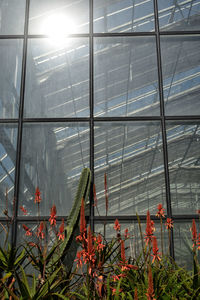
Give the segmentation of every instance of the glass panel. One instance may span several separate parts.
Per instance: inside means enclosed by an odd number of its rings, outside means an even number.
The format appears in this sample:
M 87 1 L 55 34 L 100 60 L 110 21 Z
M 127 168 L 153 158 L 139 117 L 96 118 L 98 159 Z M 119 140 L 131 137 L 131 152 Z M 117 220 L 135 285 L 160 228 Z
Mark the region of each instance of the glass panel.
M 50 0 L 31 0 L 30 5 L 29 28 L 29 34 L 46 34 L 56 36 L 60 35 L 61 36 L 71 33 L 87 33 L 89 30 L 89 0 Z
M 37 206 L 34 202 L 36 188 L 38 185 L 41 192 L 40 215 L 48 215 L 53 204 L 57 205 L 57 215 L 67 216 L 72 206 L 76 191 L 78 182 L 82 168 L 89 165 L 89 130 L 87 124 L 55 123 L 57 124 L 47 123 L 43 124 L 25 124 L 23 129 L 22 150 L 21 170 L 20 177 L 20 205 L 23 205 L 28 211 L 29 215 L 37 215 L 38 210 Z M 18 214 L 23 215 L 20 210 Z
M 158 91 L 157 72 L 157 64 L 155 42 L 154 37 L 115 37 L 109 38 L 96 38 L 94 48 L 95 53 L 94 62 L 94 70 L 95 108 L 94 106 L 95 116 L 127 116 L 138 115 L 142 116 L 153 115 L 159 115 L 160 111 Z
M 139 0 L 131 1 L 133 0 L 94 0 L 94 32 L 129 32 L 154 31 L 154 9 L 152 0 L 143 1 Z
M 95 179 L 98 202 L 98 208 L 100 215 L 105 215 L 104 174 L 107 173 L 107 180 L 109 196 L 108 215 L 131 215 L 137 212 L 145 215 L 148 208 L 152 212 L 156 212 L 157 208 L 157 204 L 162 202 L 165 207 L 165 187 L 163 169 L 162 140 L 160 126 L 160 122 L 130 122 L 118 123 L 114 122 L 112 123 L 95 123 L 95 147 L 94 151 L 95 165 Z
M 8 211 L 9 216 L 12 217 L 13 211 L 14 191 L 15 169 L 16 155 L 17 133 L 17 125 L 5 124 L 0 124 L 0 216 L 5 216 L 5 211 Z
M 3 35 L 23 34 L 24 32 L 25 11 L 26 0 L 11 0 L 13 1 L 7 0 L 1 0 L 0 3 L 0 34 Z
M 0 118 L 18 118 L 18 113 L 19 105 L 21 76 L 22 58 L 22 40 L 0 40 L 0 67 L 1 65 L 0 72 Z
M 174 214 L 195 214 L 197 209 L 199 209 L 200 195 L 200 156 L 199 152 L 200 142 L 200 122 L 167 122 L 167 131 L 168 151 L 169 163 L 170 185 L 172 206 Z
M 168 0 L 159 0 L 158 3 L 159 13 L 159 17 L 160 29 L 162 30 L 171 31 L 175 30 L 176 31 L 196 30 L 200 30 L 200 1 L 198 0 L 178 0 L 174 1 Z
M 164 83 L 165 110 L 167 115 L 196 115 L 200 114 L 199 98 L 200 86 L 200 63 L 199 58 L 200 40 L 200 36 L 173 36 L 169 37 L 161 37 L 162 64 Z
M 1 220 L 0 225 L 0 247 L 2 247 L 4 251 L 5 248 L 3 247 L 6 247 L 10 244 L 11 240 L 10 242 L 11 234 L 11 226 L 10 222 L 2 222 Z M 8 239 L 8 240 L 5 239 L 9 238 Z M 5 243 L 6 241 L 6 245 Z
M 126 258 L 128 259 L 129 257 L 134 258 L 132 259 L 137 258 L 141 254 L 142 248 L 141 238 L 138 223 L 137 221 L 122 222 L 120 221 L 121 228 L 120 233 L 123 240 L 124 238 L 125 229 L 128 229 L 129 237 L 130 238 L 125 241 L 126 253 Z M 103 225 L 104 221 L 102 221 L 100 225 L 97 221 L 95 224 L 95 231 L 96 233 L 100 233 L 104 236 L 105 236 L 107 241 L 111 240 L 111 239 L 116 237 L 116 232 L 114 229 L 114 221 L 113 223 L 107 222 Z M 160 253 L 162 252 L 161 247 L 161 232 L 160 234 L 161 229 L 159 221 L 155 221 L 154 224 L 155 229 L 154 236 L 156 236 L 158 244 L 159 251 Z M 168 236 L 168 231 L 167 233 L 164 224 L 163 227 L 163 250 L 164 254 L 168 254 L 169 252 L 168 241 L 169 241 Z M 146 221 L 141 221 L 141 225 L 143 236 L 143 240 L 144 246 L 146 241 L 144 238 L 144 235 L 146 227 Z
M 178 220 L 174 225 L 174 238 L 175 254 L 175 258 L 178 265 L 184 267 L 189 270 L 193 268 L 193 262 L 192 245 L 193 245 L 191 229 L 192 225 L 192 219 L 191 222 L 183 221 L 178 222 Z M 197 227 L 198 229 L 198 222 L 196 222 Z M 200 255 L 199 258 L 200 260 Z
M 78 117 L 89 116 L 89 47 L 87 38 L 70 38 L 65 40 L 65 43 L 61 46 L 53 45 L 50 39 L 35 39 L 29 40 L 28 51 L 26 80 L 25 101 L 25 117 Z

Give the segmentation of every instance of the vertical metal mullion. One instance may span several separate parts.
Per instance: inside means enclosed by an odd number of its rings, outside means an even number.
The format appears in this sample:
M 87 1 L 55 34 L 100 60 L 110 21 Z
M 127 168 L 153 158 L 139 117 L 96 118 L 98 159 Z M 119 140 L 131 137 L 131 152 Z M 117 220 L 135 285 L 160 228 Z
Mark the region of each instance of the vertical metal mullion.
M 162 72 L 161 53 L 160 39 L 159 24 L 158 7 L 157 0 L 154 0 L 154 6 L 155 22 L 156 44 L 157 58 L 158 72 L 159 86 L 160 102 L 161 124 L 162 131 L 163 147 L 164 166 L 165 174 L 166 198 L 167 206 L 167 214 L 170 219 L 172 216 L 171 202 L 170 187 L 169 173 L 168 162 L 167 138 L 166 132 L 165 115 L 164 99 L 163 86 Z M 173 259 L 175 257 L 174 252 L 174 245 L 173 230 L 171 236 L 170 251 L 170 255 Z
M 94 100 L 93 102 L 94 94 L 94 76 L 93 72 L 94 68 L 94 59 L 93 54 L 94 56 L 93 45 L 94 45 L 93 40 L 93 0 L 89 0 L 89 25 L 90 23 L 89 32 L 89 41 L 90 45 L 89 50 L 89 71 L 90 69 L 89 79 L 90 105 L 90 166 L 92 177 L 91 181 L 90 202 L 90 219 L 89 217 L 90 225 L 93 232 L 94 230 L 94 214 L 93 197 L 93 193 L 94 173 Z
M 17 148 L 16 158 L 15 173 L 15 177 L 14 198 L 14 215 L 12 228 L 11 239 L 13 245 L 16 245 L 17 231 L 17 215 L 18 207 L 19 185 L 20 169 L 21 153 L 22 136 L 23 124 L 23 119 L 24 99 L 25 85 L 26 67 L 27 51 L 28 29 L 29 10 L 30 4 L 30 0 L 26 0 L 25 18 L 24 31 L 23 53 L 22 62 L 22 71 L 21 78 L 20 95 L 19 114 L 18 127 Z

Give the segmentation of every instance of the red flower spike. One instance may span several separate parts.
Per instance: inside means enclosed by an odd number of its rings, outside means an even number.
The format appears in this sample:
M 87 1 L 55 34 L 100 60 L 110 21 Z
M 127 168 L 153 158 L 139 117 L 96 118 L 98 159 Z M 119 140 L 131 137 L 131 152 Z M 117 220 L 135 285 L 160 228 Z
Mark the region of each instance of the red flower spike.
M 59 228 L 59 231 L 57 235 L 59 238 L 59 240 L 64 240 L 64 219 L 62 219 L 62 222 Z
M 150 215 L 149 210 L 147 211 L 146 224 L 146 231 L 145 235 L 146 243 L 147 244 L 152 241 L 153 233 L 152 225 Z
M 102 238 L 100 234 L 99 234 L 96 243 L 97 241 L 97 251 L 99 251 L 104 250 L 102 249 L 106 246 L 102 244 Z
M 83 235 L 86 231 L 86 223 L 85 218 L 84 203 L 84 198 L 82 198 L 81 202 L 80 217 L 80 234 Z
M 107 180 L 107 176 L 105 172 L 104 177 L 104 182 L 105 196 L 106 211 L 106 215 L 108 211 L 108 195 Z
M 116 288 L 111 287 L 112 291 L 112 295 L 115 295 L 117 290 Z M 118 279 L 118 276 L 116 276 L 117 278 L 113 280 L 115 281 L 120 279 L 121 278 Z M 123 292 L 122 291 L 122 289 L 119 289 L 119 293 Z
M 19 206 L 20 209 L 23 213 L 23 215 L 27 215 L 27 211 L 23 206 Z
M 197 244 L 198 248 L 199 251 L 200 249 L 200 234 L 199 232 Z
M 97 207 L 97 200 L 96 191 L 96 187 L 94 183 L 93 186 L 93 193 L 94 203 L 94 207 Z
M 192 233 L 192 239 L 193 243 L 194 243 L 192 247 L 194 248 L 196 246 L 197 242 L 197 232 L 195 220 L 193 218 L 192 223 L 192 229 L 191 227 Z
M 82 251 L 78 251 L 77 254 L 77 259 L 73 260 L 76 262 L 77 260 L 77 268 L 78 268 L 82 267 L 83 263 L 81 257 L 82 259 Z
M 119 222 L 117 218 L 115 221 L 115 224 L 113 228 L 118 232 L 119 230 L 120 232 L 121 226 L 119 223 Z
M 160 217 L 165 217 L 164 212 L 165 214 L 163 206 L 161 205 L 163 204 L 158 204 L 157 208 L 158 210 L 158 211 L 156 215 L 157 217 L 162 218 Z
M 129 232 L 128 234 L 128 229 L 126 228 L 124 232 L 124 235 L 125 239 L 129 238 L 130 236 Z
M 134 300 L 138 300 L 138 297 L 137 288 L 135 288 L 134 295 Z
M 125 241 L 121 240 L 121 259 L 124 264 L 126 262 L 125 251 L 125 247 L 124 242 Z
M 155 230 L 155 225 L 153 224 L 155 224 L 153 220 L 151 220 L 151 224 L 152 230 L 154 233 L 156 229 Z
M 146 295 L 148 300 L 157 300 L 153 297 L 155 296 L 154 291 L 153 284 L 153 280 L 151 267 L 149 267 L 148 274 L 148 286 L 147 293 Z
M 25 235 L 28 236 L 32 236 L 32 233 L 30 228 L 29 228 L 24 224 L 22 225 L 24 230 L 26 231 Z
M 93 246 L 93 242 L 91 228 L 89 225 L 88 230 L 87 238 L 88 242 L 88 246 L 87 250 L 89 255 L 93 253 L 93 248 L 94 250 Z
M 167 218 L 165 225 L 167 230 L 171 230 L 169 229 L 173 228 L 173 222 L 171 218 Z
M 32 242 L 30 242 L 27 244 L 31 247 L 39 248 L 38 247 L 38 245 Z
M 41 195 L 39 188 L 40 187 L 37 187 L 35 193 L 35 203 L 40 203 L 42 199 L 41 200 L 40 193 Z
M 157 243 L 157 240 L 155 236 L 153 236 L 153 244 L 152 242 L 153 246 L 153 256 L 152 254 L 153 258 L 152 262 L 153 264 L 155 260 L 160 261 L 161 259 L 159 256 L 160 253 L 158 252 L 159 250 Z
M 49 221 L 51 226 L 55 226 L 56 224 L 56 216 L 57 210 L 56 212 L 56 207 L 54 204 L 51 208 L 51 211 Z
M 42 221 L 41 220 L 40 225 L 38 229 L 36 234 L 39 238 L 44 239 L 45 235 L 44 231 L 43 233 L 44 226 L 44 222 Z

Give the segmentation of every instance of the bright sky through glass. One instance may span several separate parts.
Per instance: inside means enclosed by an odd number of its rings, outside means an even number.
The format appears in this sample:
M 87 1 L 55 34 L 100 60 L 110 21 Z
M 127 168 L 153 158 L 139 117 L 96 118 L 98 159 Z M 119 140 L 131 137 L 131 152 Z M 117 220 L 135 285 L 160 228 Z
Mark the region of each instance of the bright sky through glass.
M 77 26 L 75 20 L 70 18 L 63 14 L 52 14 L 45 19 L 42 25 L 42 32 L 50 38 L 51 42 L 61 45 L 63 44 L 66 36 L 70 34 L 76 33 Z

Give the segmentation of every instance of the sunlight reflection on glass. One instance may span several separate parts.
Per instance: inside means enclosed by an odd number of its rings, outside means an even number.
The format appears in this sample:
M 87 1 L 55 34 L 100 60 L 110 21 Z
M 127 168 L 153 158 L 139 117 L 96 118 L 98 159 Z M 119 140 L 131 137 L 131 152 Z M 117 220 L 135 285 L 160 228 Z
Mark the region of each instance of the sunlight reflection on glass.
M 42 25 L 42 30 L 44 34 L 48 36 L 51 43 L 61 46 L 65 43 L 65 36 L 66 38 L 69 34 L 73 34 L 77 32 L 77 27 L 75 21 L 65 15 L 61 14 L 54 14 L 49 16 L 49 17 L 45 19 Z

